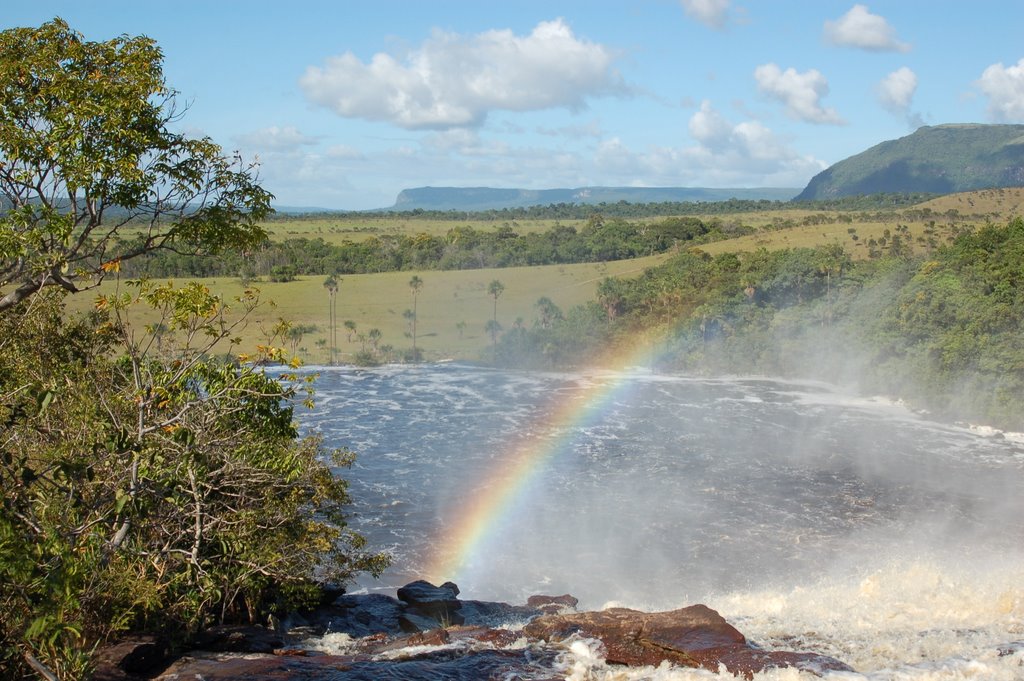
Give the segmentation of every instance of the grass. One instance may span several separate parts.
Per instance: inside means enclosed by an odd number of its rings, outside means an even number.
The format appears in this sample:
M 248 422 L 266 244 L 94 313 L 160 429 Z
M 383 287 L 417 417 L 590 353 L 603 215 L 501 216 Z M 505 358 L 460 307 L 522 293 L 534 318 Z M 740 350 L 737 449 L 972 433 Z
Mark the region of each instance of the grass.
M 291 238 L 323 239 L 326 243 L 337 244 L 347 241 L 359 242 L 374 236 L 424 233 L 434 236 L 444 235 L 451 229 L 468 226 L 478 230 L 494 230 L 507 225 L 520 234 L 548 230 L 557 223 L 579 227 L 586 221 L 581 220 L 529 219 L 508 221 L 433 219 L 410 216 L 385 216 L 363 215 L 358 216 L 339 214 L 338 216 L 305 218 L 299 217 L 283 217 L 268 221 L 264 225 L 274 240 L 283 240 Z
M 487 294 L 487 283 L 498 278 L 506 287 L 498 302 L 498 321 L 506 330 L 518 320 L 532 326 L 537 298 L 548 296 L 563 310 L 594 299 L 598 282 L 606 276 L 627 276 L 664 261 L 667 255 L 634 260 L 607 263 L 481 270 L 406 272 L 343 276 L 337 299 L 339 349 L 342 361 L 349 361 L 364 345 L 341 326 L 345 320 L 355 321 L 357 336 L 375 328 L 383 332 L 380 342 L 400 350 L 411 348 L 410 327 L 403 313 L 413 306 L 408 281 L 416 273 L 425 281 L 418 300 L 417 344 L 429 361 L 450 358 L 475 359 L 484 355 L 491 340 L 483 329 L 493 313 L 494 301 Z M 857 258 L 868 258 L 867 241 L 896 233 L 897 224 L 908 226 L 911 249 L 918 252 L 946 242 L 961 224 L 1005 221 L 1024 214 L 1024 188 L 984 190 L 940 197 L 915 207 L 915 213 L 814 211 L 800 208 L 713 216 L 724 224 L 739 224 L 757 229 L 755 234 L 700 246 L 708 254 L 816 246 L 839 243 Z M 307 363 L 327 362 L 328 300 L 322 277 L 304 277 L 290 283 L 258 283 L 263 298 L 276 304 L 262 306 L 242 335 L 244 348 L 265 340 L 269 329 L 280 318 L 316 329 L 302 336 L 295 349 Z M 438 220 L 408 216 L 342 215 L 310 218 L 284 218 L 266 223 L 274 238 L 323 238 L 329 242 L 364 239 L 377 234 L 421 233 L 442 234 L 455 227 L 468 225 L 478 229 L 498 229 L 505 221 Z M 521 233 L 548 229 L 557 223 L 582 227 L 583 220 L 517 220 L 506 224 Z M 228 300 L 244 290 L 237 279 L 199 280 Z M 69 298 L 72 310 L 90 307 L 96 296 L 84 294 Z M 140 312 L 140 324 L 156 321 Z M 926 219 L 920 216 L 924 207 L 932 212 Z M 100 291 L 111 291 L 109 282 Z
M 417 303 L 417 344 L 427 360 L 454 359 L 477 359 L 483 356 L 491 341 L 484 329 L 494 310 L 494 300 L 486 293 L 489 282 L 498 279 L 506 286 L 497 303 L 497 320 L 507 330 L 519 319 L 531 327 L 536 316 L 535 302 L 545 295 L 563 310 L 594 299 L 597 285 L 606 276 L 631 276 L 665 260 L 665 256 L 655 256 L 636 260 L 591 264 L 476 270 L 383 273 L 342 276 L 337 296 L 338 340 L 341 361 L 349 361 L 364 346 L 343 327 L 344 320 L 355 321 L 357 334 L 365 334 L 375 328 L 383 332 L 380 342 L 399 350 L 411 348 L 410 326 L 402 314 L 413 306 L 409 280 L 416 273 L 424 281 Z M 329 297 L 323 286 L 324 277 L 303 277 L 288 283 L 255 283 L 263 300 L 274 302 L 260 307 L 241 335 L 243 350 L 266 341 L 275 322 L 282 318 L 296 325 L 316 326 L 316 330 L 305 334 L 294 349 L 306 363 L 320 364 L 330 360 L 326 343 L 329 333 Z M 229 301 L 244 290 L 237 278 L 195 279 Z M 93 304 L 98 293 L 110 293 L 116 284 L 107 281 L 98 291 L 69 297 L 69 309 L 83 311 Z M 139 309 L 134 322 L 140 325 L 157 322 L 155 314 Z

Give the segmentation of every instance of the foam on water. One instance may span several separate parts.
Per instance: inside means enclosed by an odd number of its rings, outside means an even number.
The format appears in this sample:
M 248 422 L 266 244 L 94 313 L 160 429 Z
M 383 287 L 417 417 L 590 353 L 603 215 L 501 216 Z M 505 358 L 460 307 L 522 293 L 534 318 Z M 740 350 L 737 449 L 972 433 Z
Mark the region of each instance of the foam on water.
M 450 528 L 462 498 L 488 494 L 488 472 L 505 465 L 501 455 L 509 438 L 545 438 L 566 443 L 493 526 L 457 581 L 465 598 L 522 602 L 532 593 L 572 592 L 586 609 L 611 601 L 645 610 L 664 610 L 702 602 L 716 609 L 759 646 L 827 653 L 858 669 L 858 674 L 829 677 L 878 680 L 1024 679 L 1024 611 L 1024 441 L 978 429 L 930 422 L 893 400 L 847 396 L 822 384 L 761 379 L 694 379 L 643 372 L 509 373 L 448 365 L 372 370 L 326 369 L 318 382 L 320 408 L 301 417 L 305 428 L 322 431 L 329 446 L 353 446 L 360 454 L 353 470 L 344 472 L 356 501 L 353 524 L 375 547 L 393 549 L 396 563 L 381 582 L 360 581 L 366 591 L 388 591 L 422 576 L 433 542 Z M 573 679 L 709 679 L 717 673 L 670 668 L 625 670 L 608 667 L 593 641 L 576 641 L 561 655 L 562 672 Z M 542 428 L 536 425 L 547 404 L 574 400 L 611 382 L 621 384 L 596 420 Z M 765 680 L 811 678 L 794 670 L 778 670 L 756 677 Z

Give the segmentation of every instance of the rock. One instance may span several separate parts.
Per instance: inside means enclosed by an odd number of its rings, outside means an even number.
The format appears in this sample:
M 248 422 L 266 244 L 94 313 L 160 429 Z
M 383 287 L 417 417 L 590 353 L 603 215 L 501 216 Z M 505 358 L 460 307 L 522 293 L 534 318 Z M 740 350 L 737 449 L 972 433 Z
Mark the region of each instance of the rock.
M 282 636 L 261 626 L 255 625 L 218 625 L 203 631 L 197 638 L 194 644 L 194 649 L 215 652 L 270 653 L 284 646 L 284 640 Z
M 524 637 L 518 632 L 507 629 L 497 629 L 486 626 L 456 626 L 447 628 L 441 628 L 376 642 L 372 645 L 368 645 L 361 650 L 371 655 L 420 646 L 440 646 L 458 643 L 482 643 L 495 648 L 508 648 L 518 642 Z
M 568 594 L 559 596 L 539 595 L 530 596 L 527 601 L 527 606 L 539 610 L 545 614 L 557 614 L 569 611 L 574 611 L 578 603 L 578 599 Z
M 998 646 L 997 650 L 1000 657 L 1003 657 L 1015 654 L 1024 650 L 1024 640 L 1020 640 L 1018 641 L 1014 641 Z
M 562 677 L 552 672 L 556 655 L 555 651 L 513 650 L 497 650 L 491 649 L 467 651 L 448 648 L 398 659 L 376 660 L 346 656 L 296 656 L 201 654 L 180 659 L 154 681 L 182 681 L 198 679 L 205 681 L 376 681 L 387 678 L 391 681 L 456 680 L 497 680 L 522 678 L 553 680 Z
M 535 607 L 523 606 L 515 606 L 508 603 L 470 600 L 460 602 L 458 613 L 462 620 L 462 625 L 496 627 L 512 624 L 521 624 L 544 613 Z
M 328 632 L 342 632 L 357 638 L 383 633 L 390 635 L 398 635 L 404 632 L 400 620 L 405 606 L 395 598 L 378 594 L 368 595 L 344 595 L 336 599 L 332 605 L 318 608 L 312 611 L 291 615 L 282 623 L 285 629 L 292 632 L 303 628 L 310 634 L 322 634 Z M 438 626 L 434 622 L 428 629 Z
M 441 602 L 448 603 L 458 601 L 457 597 L 460 592 L 458 586 L 451 582 L 446 582 L 438 587 L 424 580 L 417 580 L 398 589 L 397 594 L 399 600 L 411 605 L 423 605 Z
M 133 675 L 146 675 L 159 669 L 167 663 L 167 646 L 154 636 L 138 636 L 98 649 L 93 658 L 96 666 L 93 681 L 120 681 L 137 677 Z
M 465 624 L 465 618 L 458 612 L 463 606 L 457 597 L 459 589 L 453 582 L 446 582 L 439 587 L 423 580 L 418 580 L 398 589 L 397 595 L 400 600 L 407 604 L 400 621 L 403 630 L 409 632 L 429 630 L 438 626 L 444 627 Z
M 613 608 L 605 611 L 543 616 L 526 625 L 523 632 L 528 636 L 551 641 L 562 641 L 575 634 L 601 640 L 606 650 L 606 658 L 609 663 L 633 666 L 656 666 L 665 661 L 678 666 L 699 667 L 716 672 L 721 663 L 731 672 L 749 677 L 755 672 L 774 667 L 795 667 L 819 674 L 827 670 L 853 671 L 838 660 L 814 654 L 763 651 L 749 645 L 744 636 L 713 610 L 703 605 L 696 605 L 668 612 L 648 613 L 622 608 Z

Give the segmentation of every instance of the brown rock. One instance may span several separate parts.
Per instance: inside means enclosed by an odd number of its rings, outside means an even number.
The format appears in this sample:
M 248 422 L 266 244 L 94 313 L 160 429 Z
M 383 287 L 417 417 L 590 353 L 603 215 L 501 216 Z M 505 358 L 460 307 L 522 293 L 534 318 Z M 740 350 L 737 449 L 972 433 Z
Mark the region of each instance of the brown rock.
M 284 640 L 280 635 L 259 625 L 218 625 L 209 628 L 200 633 L 194 645 L 195 649 L 220 652 L 271 653 L 275 650 L 284 646 Z
M 633 666 L 656 665 L 665 660 L 680 666 L 716 668 L 718 656 L 746 644 L 745 637 L 714 611 L 701 604 L 673 611 L 658 613 L 646 613 L 624 608 L 614 608 L 603 611 L 544 616 L 528 624 L 523 630 L 527 635 L 548 640 L 561 641 L 575 634 L 601 640 L 605 645 L 607 662 Z M 716 659 L 714 667 L 704 663 L 711 659 Z
M 673 611 L 654 613 L 646 613 L 623 608 L 615 608 L 603 611 L 544 616 L 528 624 L 523 630 L 526 635 L 551 641 L 561 641 L 575 634 L 601 640 L 606 650 L 606 658 L 609 663 L 633 666 L 656 666 L 665 660 L 678 666 L 701 667 L 715 672 L 722 663 L 730 672 L 747 676 L 767 668 L 792 666 L 819 674 L 825 670 L 853 671 L 838 660 L 810 653 L 776 652 L 763 651 L 748 644 L 744 636 L 716 612 L 704 605 L 695 605 Z
M 574 610 L 578 604 L 578 599 L 568 594 L 559 596 L 539 595 L 530 596 L 527 601 L 527 607 L 538 609 L 545 614 L 556 614 L 568 611 Z
M 93 657 L 96 667 L 93 679 L 97 681 L 119 681 L 154 671 L 167 664 L 167 648 L 160 640 L 152 636 L 139 636 L 100 648 Z

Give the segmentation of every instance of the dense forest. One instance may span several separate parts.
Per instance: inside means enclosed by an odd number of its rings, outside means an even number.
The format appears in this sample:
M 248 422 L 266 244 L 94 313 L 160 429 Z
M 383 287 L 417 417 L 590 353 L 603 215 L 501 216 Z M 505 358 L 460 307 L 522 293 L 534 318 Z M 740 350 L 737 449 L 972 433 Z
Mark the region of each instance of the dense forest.
M 247 280 L 286 281 L 298 276 L 316 276 L 428 270 L 458 270 L 613 261 L 664 253 L 672 249 L 751 234 L 756 230 L 742 222 L 741 216 L 748 212 L 780 209 L 788 204 L 764 201 L 728 201 L 711 204 L 614 204 L 606 206 L 559 205 L 478 213 L 413 211 L 395 214 L 396 218 L 490 221 L 502 217 L 509 218 L 496 227 L 480 229 L 465 225 L 449 229 L 445 234 L 415 233 L 387 234 L 372 230 L 369 238 L 332 243 L 320 237 L 268 240 L 248 250 L 201 257 L 190 251 L 158 250 L 124 263 L 123 274 L 136 278 L 235 276 Z M 955 210 L 942 215 L 907 203 L 926 198 L 914 195 L 879 195 L 872 197 L 849 197 L 832 202 L 823 201 L 800 206 L 819 210 L 796 220 L 780 211 L 764 228 L 774 230 L 838 221 L 848 223 L 897 220 L 920 221 L 942 219 L 952 223 L 964 220 Z M 555 225 L 546 231 L 517 232 L 516 219 L 556 219 Z M 139 250 L 138 239 L 123 239 L 116 248 L 125 253 Z M 708 214 L 677 216 L 675 210 L 708 208 Z M 581 228 L 556 222 L 561 218 L 586 220 Z M 732 205 L 734 213 L 712 214 Z M 836 216 L 824 211 L 845 211 Z
M 547 231 L 519 234 L 509 225 L 486 231 L 465 226 L 451 229 L 444 235 L 419 234 L 375 235 L 363 240 L 333 244 L 320 239 L 293 238 L 282 241 L 267 241 L 257 249 L 205 258 L 164 250 L 125 263 L 123 272 L 129 276 L 156 278 L 165 277 L 237 276 L 244 278 L 264 277 L 280 282 L 301 275 L 350 274 L 394 271 L 475 269 L 620 260 L 661 253 L 681 244 L 702 243 L 753 231 L 738 225 L 724 225 L 718 220 L 703 221 L 695 217 L 669 217 L 650 223 L 634 222 L 592 214 L 583 229 L 559 224 Z M 120 246 L 127 252 L 136 247 L 129 241 Z
M 694 248 L 635 279 L 607 279 L 599 286 L 599 301 L 564 312 L 543 304 L 534 327 L 509 329 L 496 348 L 496 361 L 507 366 L 552 367 L 584 363 L 607 352 L 607 348 L 646 342 L 663 344 L 655 364 L 662 369 L 706 373 L 787 375 L 856 384 L 863 391 L 896 395 L 942 415 L 972 419 L 1016 429 L 1024 428 L 1024 348 L 1019 341 L 1019 321 L 1024 313 L 1024 220 L 1016 219 L 1005 225 L 990 225 L 959 235 L 952 243 L 916 258 L 900 250 L 869 261 L 853 261 L 839 246 L 726 254 L 711 257 Z
M 784 210 L 796 206 L 809 210 L 836 210 L 851 211 L 914 206 L 937 195 L 921 192 L 913 193 L 883 192 L 864 195 L 847 196 L 798 202 L 761 199 L 732 199 L 717 201 L 695 201 L 633 202 L 624 200 L 591 204 L 577 202 L 541 204 L 528 206 L 480 210 L 431 210 L 425 209 L 346 212 L 346 217 L 365 217 L 412 218 L 465 221 L 487 221 L 499 223 L 517 220 L 585 220 L 596 213 L 604 216 L 630 219 L 660 217 L 667 215 L 689 215 L 710 216 L 772 210 Z M 302 212 L 282 211 L 269 219 L 292 220 L 298 218 L 326 218 L 337 216 L 337 212 Z

